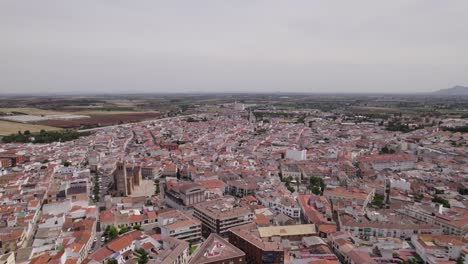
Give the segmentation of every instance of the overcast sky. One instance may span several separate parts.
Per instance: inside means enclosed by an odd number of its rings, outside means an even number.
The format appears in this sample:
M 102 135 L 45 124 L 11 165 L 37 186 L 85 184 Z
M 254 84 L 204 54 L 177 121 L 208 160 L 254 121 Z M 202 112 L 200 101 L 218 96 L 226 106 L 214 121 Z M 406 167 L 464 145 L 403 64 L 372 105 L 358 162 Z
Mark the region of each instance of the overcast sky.
M 458 85 L 468 85 L 468 0 L 341 0 L 308 0 L 300 1 L 250 0 L 214 1 L 194 0 L 179 1 L 83 0 L 68 1 L 64 0 L 0 0 L 0 92 L 36 93 L 41 92 L 114 92 L 121 93 L 150 92 L 409 92 L 425 92 Z

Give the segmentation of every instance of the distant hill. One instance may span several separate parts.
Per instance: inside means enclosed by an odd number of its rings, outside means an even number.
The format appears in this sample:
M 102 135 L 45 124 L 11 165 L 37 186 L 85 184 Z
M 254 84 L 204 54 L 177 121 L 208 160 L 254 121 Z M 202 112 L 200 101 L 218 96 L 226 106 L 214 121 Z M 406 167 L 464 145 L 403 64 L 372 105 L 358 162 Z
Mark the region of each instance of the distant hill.
M 434 92 L 434 94 L 441 95 L 468 95 L 468 87 L 466 86 L 453 86 L 455 87 L 444 89 L 442 89 Z

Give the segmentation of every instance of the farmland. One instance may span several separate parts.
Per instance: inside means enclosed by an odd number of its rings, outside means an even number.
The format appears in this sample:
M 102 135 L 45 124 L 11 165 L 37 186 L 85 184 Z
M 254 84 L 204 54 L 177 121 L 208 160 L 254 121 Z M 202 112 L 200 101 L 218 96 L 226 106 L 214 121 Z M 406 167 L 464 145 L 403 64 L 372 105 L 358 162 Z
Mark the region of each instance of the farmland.
M 61 128 L 43 125 L 33 124 L 21 123 L 6 121 L 0 120 L 0 135 L 8 135 L 12 133 L 16 133 L 19 131 L 23 132 L 27 130 L 31 132 L 38 132 L 41 130 L 61 130 Z
M 162 115 L 159 113 L 140 113 L 136 112 L 134 113 L 118 114 L 96 115 L 89 118 L 82 119 L 64 120 L 47 120 L 33 123 L 35 124 L 55 127 L 66 128 L 82 128 L 80 129 L 90 128 L 98 126 L 104 126 L 124 123 L 140 121 L 154 118 L 158 118 Z

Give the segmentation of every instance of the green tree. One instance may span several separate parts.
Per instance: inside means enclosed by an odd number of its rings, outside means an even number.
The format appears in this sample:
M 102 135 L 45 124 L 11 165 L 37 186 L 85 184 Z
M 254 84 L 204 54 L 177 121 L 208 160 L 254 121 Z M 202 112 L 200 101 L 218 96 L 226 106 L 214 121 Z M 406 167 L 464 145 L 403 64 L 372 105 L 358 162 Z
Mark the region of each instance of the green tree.
M 125 226 L 119 226 L 119 230 L 118 232 L 119 234 L 123 234 L 130 231 L 130 228 Z
M 114 226 L 108 226 L 109 228 L 106 238 L 108 238 L 105 240 L 109 241 L 114 239 L 118 237 L 118 232 L 116 227 Z
M 432 200 L 432 202 L 438 203 L 443 205 L 444 207 L 449 208 L 450 208 L 450 204 L 449 201 L 437 195 L 435 195 Z
M 313 176 L 309 178 L 309 184 L 308 189 L 313 193 L 317 195 L 322 195 L 324 190 L 325 190 L 325 184 L 322 178 Z
M 380 194 L 375 194 L 374 198 L 371 204 L 373 208 L 374 207 L 377 208 L 381 208 L 383 204 L 385 196 Z
M 110 259 L 105 263 L 110 264 L 118 264 L 118 261 L 114 259 Z
M 468 195 L 468 188 L 467 188 L 463 186 L 459 187 L 458 190 L 459 194 L 464 195 Z
M 137 259 L 138 259 L 138 264 L 144 264 L 148 263 L 149 258 L 148 257 L 148 253 L 142 248 L 140 248 L 136 250 L 136 253 L 140 254 L 139 255 Z

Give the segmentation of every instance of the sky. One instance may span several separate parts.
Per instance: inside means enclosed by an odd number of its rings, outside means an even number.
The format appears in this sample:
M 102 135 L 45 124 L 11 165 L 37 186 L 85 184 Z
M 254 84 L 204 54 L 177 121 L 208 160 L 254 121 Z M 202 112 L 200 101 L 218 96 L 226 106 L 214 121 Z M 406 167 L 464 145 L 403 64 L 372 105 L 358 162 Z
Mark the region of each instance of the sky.
M 283 0 L 200 0 L 140 1 L 120 0 L 0 0 L 0 93 L 144 93 L 253 92 L 368 93 L 410 93 L 427 92 L 459 85 L 468 85 L 468 0 L 395 0 L 387 1 L 365 0 Z

